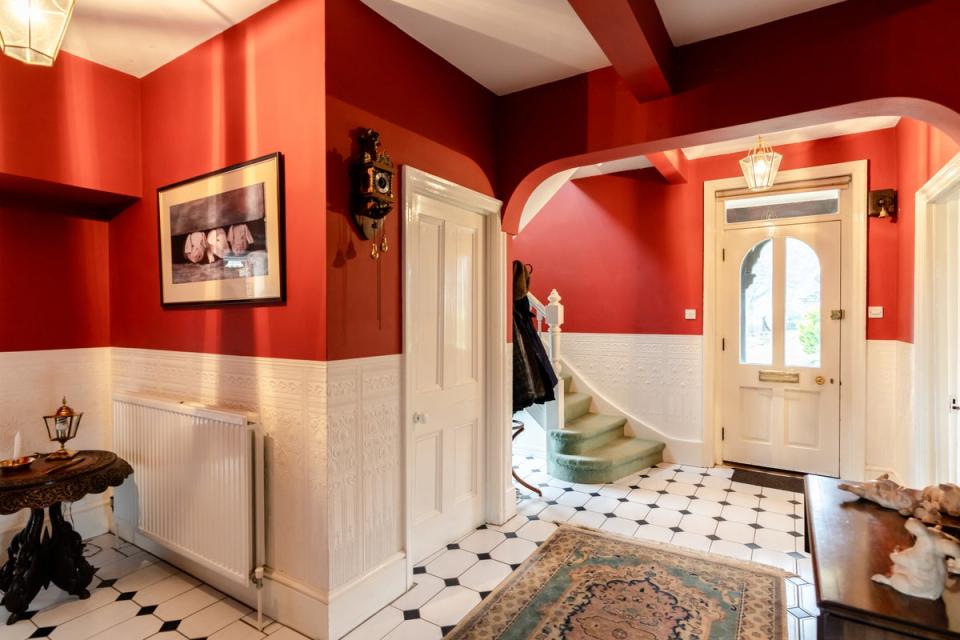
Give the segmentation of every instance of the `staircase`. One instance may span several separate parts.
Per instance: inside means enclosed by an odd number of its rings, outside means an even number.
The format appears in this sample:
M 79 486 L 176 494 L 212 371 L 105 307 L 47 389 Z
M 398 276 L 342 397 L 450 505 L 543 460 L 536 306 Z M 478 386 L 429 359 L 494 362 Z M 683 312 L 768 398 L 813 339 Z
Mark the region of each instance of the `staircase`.
M 588 484 L 608 483 L 661 462 L 664 443 L 636 438 L 625 434 L 626 417 L 598 414 L 590 411 L 593 399 L 589 394 L 572 391 L 572 377 L 568 374 L 561 374 L 564 394 L 563 405 L 564 428 L 547 430 L 547 471 L 550 476 L 567 481 Z

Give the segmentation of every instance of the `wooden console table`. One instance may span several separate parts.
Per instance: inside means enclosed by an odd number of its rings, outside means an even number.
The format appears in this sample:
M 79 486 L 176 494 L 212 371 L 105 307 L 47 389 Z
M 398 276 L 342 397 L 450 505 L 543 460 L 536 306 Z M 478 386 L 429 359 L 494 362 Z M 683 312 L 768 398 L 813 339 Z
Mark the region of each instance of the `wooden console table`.
M 882 508 L 837 488 L 839 479 L 808 475 L 805 480 L 805 501 L 807 540 L 812 555 L 820 617 L 818 623 L 819 640 L 926 638 L 931 639 L 960 639 L 960 580 L 950 579 L 941 599 L 934 601 L 906 596 L 889 587 L 873 582 L 870 576 L 890 570 L 889 553 L 899 546 L 904 548 L 913 545 L 912 537 L 904 528 L 905 518 L 894 511 Z
M 84 599 L 89 597 L 88 587 L 96 570 L 83 556 L 83 543 L 80 536 L 63 517 L 60 503 L 76 501 L 88 494 L 101 493 L 111 487 L 120 485 L 133 471 L 129 464 L 114 453 L 103 451 L 80 451 L 72 459 L 52 461 L 40 457 L 25 470 L 0 475 L 0 514 L 13 514 L 22 509 L 31 509 L 31 515 L 26 527 L 14 537 L 8 550 L 8 560 L 0 569 L 0 588 L 3 592 L 2 604 L 11 612 L 7 624 L 13 624 L 24 614 L 39 591 L 53 583 L 68 593 Z M 49 513 L 50 532 L 43 535 L 45 510 Z

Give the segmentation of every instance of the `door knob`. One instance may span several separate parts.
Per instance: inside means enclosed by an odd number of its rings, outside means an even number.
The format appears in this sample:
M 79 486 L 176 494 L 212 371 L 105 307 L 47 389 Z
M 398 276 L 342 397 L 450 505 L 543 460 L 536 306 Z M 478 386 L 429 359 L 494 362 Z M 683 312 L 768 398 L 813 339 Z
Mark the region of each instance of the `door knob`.
M 413 413 L 413 422 L 416 424 L 427 424 L 427 414 L 421 413 Z
M 825 383 L 825 378 L 822 376 L 816 376 L 815 381 L 817 385 L 824 385 Z

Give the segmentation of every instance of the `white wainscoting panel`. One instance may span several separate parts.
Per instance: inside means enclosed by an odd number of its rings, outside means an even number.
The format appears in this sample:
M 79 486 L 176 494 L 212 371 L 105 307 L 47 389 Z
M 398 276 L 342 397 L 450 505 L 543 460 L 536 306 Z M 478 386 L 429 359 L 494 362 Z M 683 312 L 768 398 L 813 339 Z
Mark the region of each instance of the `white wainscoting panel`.
M 867 414 L 866 437 L 866 475 L 869 480 L 887 472 L 898 482 L 909 482 L 911 475 L 909 464 L 913 430 L 913 401 L 912 397 L 913 355 L 913 345 L 902 341 L 886 340 L 868 340 L 867 345 Z
M 12 453 L 15 434 L 20 431 L 23 454 L 51 451 L 59 445 L 48 440 L 42 417 L 56 410 L 65 395 L 73 409 L 84 412 L 77 438 L 70 442 L 71 448 L 96 449 L 109 449 L 111 441 L 110 378 L 110 348 L 85 348 L 76 349 L 11 352 L 0 352 L 0 458 L 8 458 Z M 72 512 L 77 529 L 83 536 L 95 536 L 107 531 L 109 513 L 106 494 L 88 496 L 70 506 L 67 515 Z M 28 513 L 24 511 L 10 516 L 0 516 L 0 543 L 5 548 L 9 539 L 25 525 Z
M 561 354 L 591 386 L 613 403 L 661 433 L 680 440 L 702 441 L 702 365 L 702 335 L 611 334 L 562 333 Z
M 139 349 L 114 348 L 112 359 L 113 391 L 119 393 L 146 393 L 176 400 L 185 400 L 259 414 L 265 435 L 267 490 L 267 562 L 274 580 L 304 594 L 326 594 L 329 588 L 329 564 L 326 550 L 327 534 L 327 485 L 326 364 L 322 362 L 245 357 Z M 283 621 L 303 631 L 313 631 L 314 620 L 300 622 L 288 616 Z M 273 615 L 284 615 L 281 601 Z

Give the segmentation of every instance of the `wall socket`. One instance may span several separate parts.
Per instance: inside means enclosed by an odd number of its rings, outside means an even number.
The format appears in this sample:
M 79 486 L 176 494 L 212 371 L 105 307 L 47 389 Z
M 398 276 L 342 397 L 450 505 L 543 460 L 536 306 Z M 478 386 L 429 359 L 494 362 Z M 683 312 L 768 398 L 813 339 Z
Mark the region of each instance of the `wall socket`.
M 685 320 L 695 320 L 696 318 L 696 313 L 697 315 L 696 309 L 685 309 L 684 316 Z
M 868 306 L 868 318 L 875 319 L 884 318 L 884 306 Z

